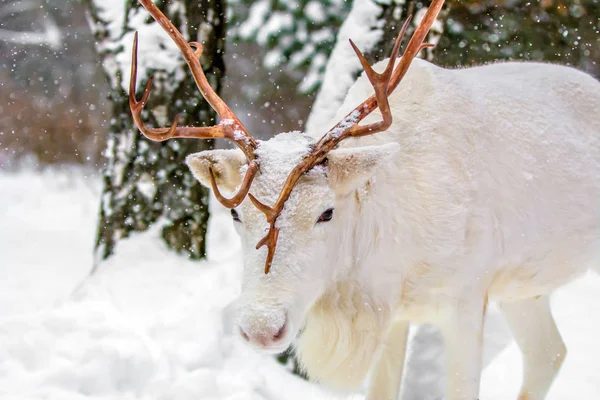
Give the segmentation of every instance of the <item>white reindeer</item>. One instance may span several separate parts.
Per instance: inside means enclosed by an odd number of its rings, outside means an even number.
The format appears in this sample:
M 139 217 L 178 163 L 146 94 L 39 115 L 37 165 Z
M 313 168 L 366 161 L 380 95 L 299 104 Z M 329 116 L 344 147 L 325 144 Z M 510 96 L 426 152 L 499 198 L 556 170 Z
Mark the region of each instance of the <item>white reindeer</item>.
M 341 122 L 320 139 L 296 132 L 282 133 L 265 142 L 254 141 L 237 118 L 208 85 L 198 61 L 202 48 L 198 43 L 188 44 L 150 0 L 139 0 L 179 45 L 203 94 L 222 117 L 220 125 L 208 127 L 147 128 L 140 115 L 149 93 L 149 85 L 140 103 L 135 98 L 135 49 L 131 88 L 131 108 L 140 131 L 155 141 L 173 137 L 228 138 L 242 150 L 213 150 L 190 155 L 187 161 L 192 171 L 231 211 L 244 251 L 243 285 L 239 305 L 239 332 L 247 341 L 262 351 L 278 353 L 293 344 L 298 358 L 310 377 L 334 388 L 357 389 L 371 370 L 368 399 L 396 399 L 399 393 L 409 322 L 429 322 L 440 327 L 445 341 L 447 364 L 447 399 L 477 399 L 479 390 L 483 321 L 488 301 L 498 301 L 524 357 L 524 379 L 519 399 L 544 399 L 567 352 L 550 312 L 548 297 L 553 290 L 585 272 L 590 263 L 598 260 L 600 240 L 600 82 L 571 68 L 537 63 L 508 63 L 451 71 L 415 58 L 444 0 L 434 0 L 393 73 L 398 45 L 389 60 L 374 67 L 381 75 L 374 73 L 357 50 L 367 74 L 359 79 L 349 92 L 339 114 Z M 217 188 L 238 193 L 229 200 Z

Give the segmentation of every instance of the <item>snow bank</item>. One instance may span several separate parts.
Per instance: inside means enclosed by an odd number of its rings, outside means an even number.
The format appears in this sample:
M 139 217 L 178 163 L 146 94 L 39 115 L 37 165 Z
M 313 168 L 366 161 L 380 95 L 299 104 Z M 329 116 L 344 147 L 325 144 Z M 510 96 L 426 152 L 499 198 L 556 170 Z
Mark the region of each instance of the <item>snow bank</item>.
M 0 173 L 0 318 L 35 311 L 51 308 L 55 300 L 68 294 L 90 271 L 92 264 L 92 255 L 100 189 L 99 180 L 96 175 L 91 176 L 80 170 L 47 170 L 43 173 L 25 170 L 17 174 Z
M 0 186 L 9 194 L 0 198 L 1 251 L 0 310 L 0 399 L 178 399 L 256 399 L 291 400 L 311 398 L 339 398 L 291 375 L 270 357 L 260 356 L 231 335 L 232 316 L 226 307 L 240 291 L 240 247 L 227 212 L 219 207 L 211 221 L 209 247 L 212 258 L 207 262 L 190 262 L 173 255 L 157 238 L 159 234 L 157 227 L 123 242 L 112 259 L 102 265 L 94 276 L 89 277 L 99 191 L 97 183 L 90 185 L 81 174 L 53 173 L 37 175 L 32 173 L 0 174 Z

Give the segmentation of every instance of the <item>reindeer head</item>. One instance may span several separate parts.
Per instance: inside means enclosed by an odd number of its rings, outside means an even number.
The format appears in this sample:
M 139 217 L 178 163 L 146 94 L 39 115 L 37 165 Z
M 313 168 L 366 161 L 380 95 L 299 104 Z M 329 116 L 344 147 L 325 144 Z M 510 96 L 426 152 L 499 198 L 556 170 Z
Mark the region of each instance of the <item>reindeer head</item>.
M 187 43 L 175 27 L 150 0 L 139 1 L 178 45 L 190 67 L 201 93 L 221 117 L 220 124 L 210 127 L 177 127 L 177 117 L 171 128 L 147 128 L 140 116 L 149 95 L 151 84 L 150 79 L 140 102 L 135 97 L 137 58 L 137 33 L 134 44 L 130 88 L 130 105 L 136 124 L 142 133 L 152 140 L 161 141 L 176 137 L 197 138 L 223 138 L 233 141 L 240 149 L 206 151 L 188 156 L 187 162 L 192 172 L 201 183 L 213 189 L 216 197 L 224 206 L 230 208 L 237 231 L 242 239 L 244 256 L 244 270 L 239 322 L 241 335 L 253 345 L 267 351 L 280 352 L 287 348 L 301 326 L 306 313 L 319 297 L 345 271 L 328 267 L 334 264 L 339 265 L 340 250 L 349 233 L 345 227 L 354 214 L 349 195 L 371 178 L 375 171 L 397 151 L 398 144 L 338 149 L 338 144 L 344 139 L 369 135 L 386 130 L 393 123 L 387 96 L 398 86 L 418 52 L 429 45 L 423 42 L 443 4 L 443 0 L 434 1 L 413 35 L 398 65 L 394 68 L 398 56 L 401 40 L 409 21 L 405 23 L 397 39 L 386 69 L 380 74 L 375 72 L 355 45 L 351 42 L 375 91 L 374 95 L 368 98 L 317 141 L 299 132 L 281 133 L 265 143 L 254 140 L 237 117 L 210 87 L 199 62 L 203 47 L 198 43 Z M 358 124 L 378 107 L 383 121 L 365 125 Z M 234 195 L 229 199 L 220 193 L 220 189 Z

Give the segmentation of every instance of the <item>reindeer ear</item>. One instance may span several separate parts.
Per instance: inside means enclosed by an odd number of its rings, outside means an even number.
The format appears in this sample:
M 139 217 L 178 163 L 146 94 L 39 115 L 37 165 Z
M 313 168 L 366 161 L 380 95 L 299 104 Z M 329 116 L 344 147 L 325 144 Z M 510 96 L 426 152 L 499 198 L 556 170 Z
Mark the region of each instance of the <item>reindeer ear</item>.
M 225 191 L 233 192 L 240 183 L 241 179 L 240 169 L 247 161 L 245 156 L 241 150 L 237 149 L 233 150 L 210 150 L 192 154 L 186 157 L 186 162 L 192 173 L 200 182 L 203 185 L 209 188 L 211 187 L 209 167 L 212 167 L 216 182 L 219 188 Z
M 363 185 L 385 164 L 391 161 L 391 158 L 400 150 L 400 145 L 396 143 L 389 143 L 384 145 L 349 148 L 343 148 L 331 151 L 328 156 L 328 175 L 329 183 L 336 192 L 340 194 L 346 194 Z

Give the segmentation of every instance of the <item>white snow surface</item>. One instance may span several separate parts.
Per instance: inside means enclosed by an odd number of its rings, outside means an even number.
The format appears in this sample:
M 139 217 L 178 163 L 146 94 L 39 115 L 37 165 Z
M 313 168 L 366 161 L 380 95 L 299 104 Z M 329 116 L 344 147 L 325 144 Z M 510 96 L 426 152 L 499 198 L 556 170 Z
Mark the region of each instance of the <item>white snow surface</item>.
M 60 400 L 99 399 L 274 399 L 364 399 L 360 394 L 349 396 L 329 392 L 322 388 L 294 377 L 270 357 L 261 355 L 250 349 L 233 335 L 233 316 L 228 306 L 240 291 L 241 267 L 240 245 L 226 211 L 215 204 L 209 230 L 209 260 L 191 263 L 169 252 L 159 240 L 157 228 L 123 241 L 112 258 L 101 265 L 95 275 L 89 276 L 100 192 L 99 177 L 77 170 L 62 171 L 52 170 L 44 172 L 24 171 L 16 173 L 0 172 L 0 319 L 0 399 L 15 400 L 42 399 Z M 554 312 L 569 352 L 564 366 L 549 396 L 549 400 L 582 399 L 600 399 L 600 373 L 597 366 L 600 350 L 600 277 L 591 273 L 561 290 L 553 298 Z M 520 355 L 515 344 L 511 342 L 484 371 L 481 400 L 516 398 L 521 374 Z M 509 339 L 507 328 L 495 311 L 487 321 L 486 341 L 497 344 Z

